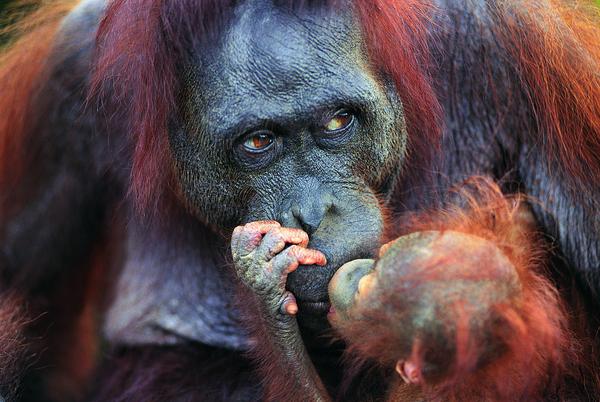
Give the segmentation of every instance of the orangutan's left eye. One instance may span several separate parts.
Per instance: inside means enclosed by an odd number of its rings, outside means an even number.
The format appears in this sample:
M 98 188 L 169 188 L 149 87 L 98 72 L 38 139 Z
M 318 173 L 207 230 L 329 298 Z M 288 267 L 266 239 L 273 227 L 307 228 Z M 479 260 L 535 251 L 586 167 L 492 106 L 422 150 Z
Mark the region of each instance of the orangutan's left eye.
M 354 122 L 355 118 L 352 113 L 345 109 L 341 109 L 325 124 L 324 128 L 326 132 L 331 133 L 336 133 L 345 130 L 351 126 Z

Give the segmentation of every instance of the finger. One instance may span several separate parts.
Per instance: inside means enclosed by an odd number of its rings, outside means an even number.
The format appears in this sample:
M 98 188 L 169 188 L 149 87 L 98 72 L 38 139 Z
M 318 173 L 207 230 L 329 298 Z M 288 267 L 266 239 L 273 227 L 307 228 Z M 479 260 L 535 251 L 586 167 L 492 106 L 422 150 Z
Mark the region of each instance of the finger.
M 281 227 L 280 223 L 276 221 L 272 220 L 266 220 L 264 221 L 256 221 L 250 222 L 244 225 L 244 229 L 248 230 L 260 232 L 261 234 L 265 234 L 270 230 L 274 228 Z
M 283 314 L 290 315 L 292 316 L 297 314 L 298 310 L 298 306 L 295 297 L 291 292 L 287 291 L 286 291 L 284 295 L 284 298 L 280 308 L 280 312 Z
M 260 244 L 264 234 L 273 229 L 280 227 L 280 223 L 273 221 L 258 221 L 254 222 L 251 222 L 245 225 L 236 233 L 237 243 L 235 246 L 235 251 L 233 254 L 237 253 L 241 256 L 247 255 L 254 251 Z
M 326 265 L 326 257 L 320 252 L 316 250 L 304 248 L 296 245 L 292 245 L 286 249 L 281 253 L 276 255 L 271 261 L 273 271 L 278 272 L 284 276 L 296 270 L 299 265 Z
M 240 235 L 243 229 L 243 226 L 237 226 L 233 231 L 230 243 L 232 253 L 235 253 L 239 245 Z
M 321 252 L 317 250 L 304 248 L 297 246 L 292 246 L 288 248 L 288 253 L 294 256 L 297 260 L 300 265 L 318 265 L 323 266 L 327 264 L 327 260 L 325 255 Z
M 256 257 L 268 261 L 283 250 L 288 244 L 294 244 L 304 248 L 308 243 L 308 234 L 300 229 L 294 228 L 288 228 L 278 227 L 280 228 L 271 229 L 263 238 L 261 243 L 256 251 Z

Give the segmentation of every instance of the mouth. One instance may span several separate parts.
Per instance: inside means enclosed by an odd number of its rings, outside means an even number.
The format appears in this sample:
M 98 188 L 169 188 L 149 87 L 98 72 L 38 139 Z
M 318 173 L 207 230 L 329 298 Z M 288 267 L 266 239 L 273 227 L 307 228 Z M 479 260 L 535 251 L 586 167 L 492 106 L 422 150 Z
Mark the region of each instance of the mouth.
M 325 315 L 329 312 L 330 308 L 330 302 L 306 302 L 298 301 L 299 311 L 301 314 L 318 315 Z
M 337 317 L 336 310 L 332 304 L 331 304 L 329 309 L 327 313 L 327 317 L 330 322 L 333 320 L 335 320 L 336 315 Z

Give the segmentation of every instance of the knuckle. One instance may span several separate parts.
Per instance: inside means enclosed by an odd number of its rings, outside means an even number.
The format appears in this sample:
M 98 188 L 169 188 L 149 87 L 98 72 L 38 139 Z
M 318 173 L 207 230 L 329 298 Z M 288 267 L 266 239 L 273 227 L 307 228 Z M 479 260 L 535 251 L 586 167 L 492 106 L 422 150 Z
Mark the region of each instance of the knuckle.
M 303 239 L 308 238 L 308 234 L 304 231 L 302 229 L 296 228 L 288 228 L 290 235 L 293 235 L 294 237 L 298 237 Z
M 285 242 L 282 240 L 275 242 L 271 247 L 269 247 L 268 251 L 270 255 L 277 253 L 277 251 L 283 249 L 281 248 L 285 247 Z
M 242 232 L 243 228 L 242 226 L 238 226 L 236 227 L 235 227 L 232 233 L 232 239 L 238 238 L 241 232 Z
M 260 241 L 262 237 L 260 233 L 253 231 L 247 231 L 241 238 L 241 242 L 244 247 L 257 245 Z
M 298 235 L 299 236 L 303 238 L 308 239 L 309 237 L 307 233 L 304 230 L 296 228 L 295 230 Z
M 279 223 L 273 220 L 265 220 L 263 221 L 256 221 L 250 222 L 245 225 L 246 228 L 253 230 L 260 230 L 260 228 L 272 226 L 276 226 L 280 227 Z

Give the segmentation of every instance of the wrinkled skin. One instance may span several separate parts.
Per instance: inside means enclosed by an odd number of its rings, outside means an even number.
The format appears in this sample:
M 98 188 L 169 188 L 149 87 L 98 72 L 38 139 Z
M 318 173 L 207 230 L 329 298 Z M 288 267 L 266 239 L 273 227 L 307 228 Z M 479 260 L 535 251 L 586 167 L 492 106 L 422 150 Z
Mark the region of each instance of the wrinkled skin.
M 341 12 L 321 9 L 303 11 L 301 17 L 261 0 L 239 6 L 243 17 L 232 25 L 217 47 L 196 52 L 201 56 L 186 66 L 185 99 L 180 125 L 171 133 L 171 141 L 177 163 L 183 194 L 189 206 L 200 219 L 222 227 L 259 220 L 274 220 L 286 227 L 304 229 L 310 236 L 310 247 L 325 253 L 328 263 L 321 269 L 302 266 L 289 277 L 288 286 L 300 303 L 300 313 L 309 325 L 319 325 L 315 319 L 327 313 L 326 285 L 338 266 L 349 260 L 374 255 L 384 228 L 377 193 L 384 197 L 394 189 L 390 180 L 402 165 L 405 150 L 406 132 L 400 101 L 392 92 L 388 83 L 371 70 L 363 50 L 355 17 L 348 8 Z M 244 148 L 244 144 L 262 133 L 272 141 L 267 150 L 254 152 Z M 342 109 L 351 115 L 349 125 L 337 130 L 325 129 Z M 203 158 L 196 157 L 200 148 Z

